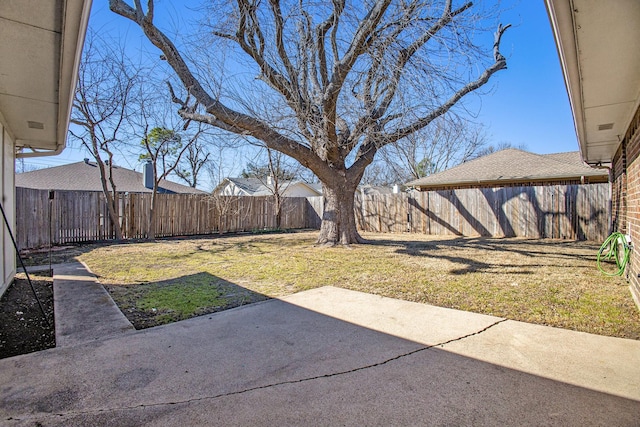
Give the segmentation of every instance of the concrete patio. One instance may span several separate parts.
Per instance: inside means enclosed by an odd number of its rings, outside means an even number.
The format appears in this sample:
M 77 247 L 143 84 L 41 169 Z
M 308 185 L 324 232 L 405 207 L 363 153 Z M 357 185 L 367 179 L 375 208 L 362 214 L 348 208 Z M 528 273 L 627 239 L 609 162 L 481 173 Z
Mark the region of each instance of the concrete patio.
M 57 321 L 66 322 L 58 333 L 66 335 L 57 348 L 0 361 L 0 424 L 12 426 L 86 426 L 323 425 L 598 425 L 637 426 L 640 422 L 640 342 L 546 327 L 327 287 L 142 331 L 131 330 L 113 310 L 118 310 L 100 291 L 101 286 L 77 263 L 55 271 Z

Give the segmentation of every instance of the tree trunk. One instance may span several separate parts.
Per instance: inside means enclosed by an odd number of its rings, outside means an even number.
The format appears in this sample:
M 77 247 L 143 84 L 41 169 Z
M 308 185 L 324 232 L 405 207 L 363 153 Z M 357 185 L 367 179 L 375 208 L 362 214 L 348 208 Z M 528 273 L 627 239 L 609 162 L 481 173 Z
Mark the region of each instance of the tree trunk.
M 157 190 L 157 183 L 151 195 L 151 198 L 149 212 L 149 217 L 148 225 L 147 236 L 146 236 L 148 240 L 155 240 L 156 235 L 155 230 L 156 232 L 156 214 L 155 209 Z
M 109 201 L 112 208 L 109 213 L 113 224 L 116 238 L 117 241 L 123 240 L 122 226 L 121 226 L 119 214 L 120 210 L 119 205 L 117 188 L 113 176 L 113 155 L 111 151 L 105 150 L 108 154 L 109 158 L 108 171 L 108 176 L 112 191 L 111 192 L 111 200 Z M 103 187 L 103 191 L 106 190 L 106 183 Z M 104 163 L 101 168 L 104 172 Z M 101 164 L 103 162 L 100 160 Z
M 118 213 L 116 212 L 117 206 L 116 200 L 108 188 L 107 184 L 105 166 L 103 161 L 98 156 L 94 156 L 100 172 L 100 177 L 103 194 L 106 200 L 108 214 L 115 234 L 115 239 L 118 241 L 123 240 L 122 230 L 121 230 Z M 114 194 L 117 194 L 115 184 L 111 181 Z
M 152 190 L 149 208 L 148 215 L 148 227 L 146 237 L 149 240 L 155 240 L 156 236 L 156 204 L 158 191 L 159 181 L 155 179 L 155 172 L 156 168 L 154 163 L 154 184 Z
M 116 202 L 110 192 L 108 190 L 103 193 L 106 197 L 108 215 L 114 231 L 115 237 L 117 241 L 123 240 L 123 237 L 120 225 L 118 212 L 117 214 L 116 209 Z
M 351 185 L 347 185 L 343 182 L 338 181 L 330 184 L 323 183 L 324 208 L 322 218 L 322 222 L 318 239 L 316 244 L 331 245 L 339 244 L 346 245 L 365 242 L 357 231 L 354 209 L 354 199 L 356 186 Z
M 282 201 L 281 197 L 283 197 L 278 193 L 276 192 L 273 197 L 274 197 L 274 205 L 275 215 L 276 229 L 279 230 L 281 229 L 282 209 Z

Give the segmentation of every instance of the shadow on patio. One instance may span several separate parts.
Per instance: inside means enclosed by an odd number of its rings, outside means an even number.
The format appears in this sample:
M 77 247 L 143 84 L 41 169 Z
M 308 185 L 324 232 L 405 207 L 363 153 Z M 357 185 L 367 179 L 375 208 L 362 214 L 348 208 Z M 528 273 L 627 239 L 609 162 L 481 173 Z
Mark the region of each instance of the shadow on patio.
M 279 425 L 597 425 L 635 425 L 640 407 L 637 383 L 640 342 L 578 333 L 391 299 L 330 287 L 325 287 L 270 301 L 80 345 L 0 360 L 0 416 L 7 425 L 45 424 L 50 425 Z

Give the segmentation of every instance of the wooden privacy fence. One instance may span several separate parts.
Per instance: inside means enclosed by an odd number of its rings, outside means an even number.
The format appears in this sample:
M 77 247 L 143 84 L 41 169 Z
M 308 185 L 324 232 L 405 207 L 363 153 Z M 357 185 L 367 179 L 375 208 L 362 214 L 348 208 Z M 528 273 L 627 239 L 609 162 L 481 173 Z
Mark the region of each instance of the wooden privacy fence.
M 361 230 L 375 232 L 408 232 L 438 235 L 550 238 L 603 241 L 609 233 L 610 203 L 609 183 L 598 184 L 508 187 L 436 191 L 364 196 L 356 194 L 355 205 L 356 221 Z M 52 244 L 59 244 L 114 239 L 114 235 L 102 192 L 56 191 L 50 200 L 48 191 L 16 188 L 17 238 L 20 249 L 43 247 L 49 244 L 50 231 Z M 157 195 L 156 210 L 156 237 L 165 237 L 272 229 L 276 228 L 275 205 L 272 197 L 242 197 L 183 194 L 175 195 Z M 121 194 L 118 200 L 119 216 L 124 238 L 145 238 L 151 194 Z M 283 198 L 281 229 L 320 228 L 323 207 L 323 197 L 306 198 Z
M 597 184 L 533 186 L 446 190 L 356 197 L 356 219 L 360 229 L 375 232 L 411 232 L 438 235 L 549 238 L 602 241 L 607 237 L 610 227 L 610 183 Z
M 115 235 L 110 221 L 104 196 L 99 192 L 55 191 L 51 200 L 48 191 L 16 188 L 17 238 L 19 249 L 46 247 L 50 241 L 54 244 L 61 244 L 114 239 Z M 269 229 L 276 228 L 275 205 L 272 197 L 242 197 L 183 194 L 158 194 L 156 202 L 156 237 L 180 236 Z M 151 200 L 151 193 L 138 194 L 120 194 L 118 198 L 119 217 L 124 239 L 144 238 L 148 227 L 148 211 Z M 281 229 L 307 228 L 306 217 L 308 204 L 305 198 L 282 198 Z
M 167 237 L 271 229 L 276 229 L 276 215 L 274 197 L 249 197 L 179 194 L 165 195 L 157 195 L 156 206 L 156 237 Z M 125 238 L 143 238 L 148 228 L 148 215 L 151 199 L 150 194 L 129 194 L 120 200 L 122 230 Z M 297 229 L 306 227 L 305 216 L 306 199 L 302 198 L 282 198 L 281 220 L 280 229 Z

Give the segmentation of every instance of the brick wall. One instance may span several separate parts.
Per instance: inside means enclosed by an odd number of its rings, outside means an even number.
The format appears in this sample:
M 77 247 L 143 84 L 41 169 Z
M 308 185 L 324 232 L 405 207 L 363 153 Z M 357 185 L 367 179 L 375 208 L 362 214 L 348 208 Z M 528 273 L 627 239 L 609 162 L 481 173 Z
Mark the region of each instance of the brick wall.
M 612 217 L 614 230 L 627 233 L 631 236 L 633 248 L 627 275 L 630 285 L 631 291 L 638 306 L 640 309 L 640 179 L 640 109 L 639 107 L 614 159 L 612 165 L 612 176 L 613 180 L 612 193 Z

